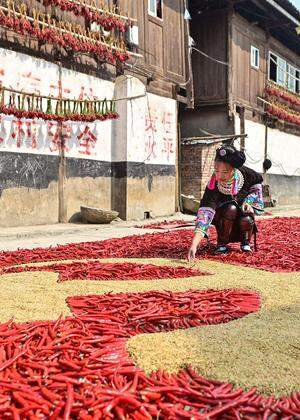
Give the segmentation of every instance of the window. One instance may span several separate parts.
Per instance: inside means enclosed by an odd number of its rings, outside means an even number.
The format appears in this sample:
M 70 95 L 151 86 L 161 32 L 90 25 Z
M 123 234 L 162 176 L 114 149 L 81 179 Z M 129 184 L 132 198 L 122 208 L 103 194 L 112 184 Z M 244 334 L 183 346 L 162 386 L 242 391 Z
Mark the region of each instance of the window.
M 296 78 L 295 85 L 295 92 L 298 94 L 300 94 L 300 70 L 296 70 L 296 75 L 295 73 Z
M 129 28 L 126 35 L 127 39 L 127 41 L 131 44 L 138 46 L 139 44 L 139 29 L 137 25 L 134 25 L 130 27 Z
M 275 54 L 270 53 L 269 62 L 269 79 L 275 82 L 277 82 L 277 56 L 273 55 Z
M 162 6 L 163 0 L 148 0 L 148 13 L 152 16 L 162 19 Z
M 277 57 L 277 83 L 282 86 L 286 86 L 286 64 L 287 64 L 285 60 L 279 57 Z
M 294 92 L 295 92 L 296 82 L 296 68 L 289 64 L 287 64 L 287 85 L 288 89 Z
M 259 49 L 251 45 L 251 66 L 256 69 L 259 69 Z
M 295 93 L 299 93 L 300 87 L 300 70 L 298 69 L 288 62 L 275 54 L 270 52 L 269 57 L 269 79 Z

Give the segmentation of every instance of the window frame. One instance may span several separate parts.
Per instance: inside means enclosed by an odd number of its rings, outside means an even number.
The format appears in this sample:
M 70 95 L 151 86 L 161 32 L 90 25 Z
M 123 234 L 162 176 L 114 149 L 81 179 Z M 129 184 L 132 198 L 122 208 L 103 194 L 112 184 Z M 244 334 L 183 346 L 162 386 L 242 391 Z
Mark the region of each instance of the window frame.
M 251 44 L 251 52 L 250 57 L 251 55 L 250 61 L 251 67 L 256 70 L 259 70 L 260 68 L 260 52 L 259 48 L 254 45 Z M 257 63 L 256 65 L 256 61 L 257 59 Z
M 285 88 L 290 92 L 300 94 L 300 68 L 293 64 L 289 61 L 284 58 L 271 50 L 269 50 L 268 67 L 268 80 L 272 81 L 278 85 Z M 276 81 L 270 78 L 271 62 L 271 55 L 276 57 Z M 280 70 L 284 72 L 284 81 L 279 80 L 279 74 Z M 290 78 L 294 78 L 293 88 L 290 88 Z M 280 66 L 280 61 L 285 63 L 284 65 L 284 69 L 279 68 Z M 294 75 L 292 74 L 294 72 Z M 298 77 L 297 75 L 298 72 Z M 298 93 L 297 91 L 298 88 Z
M 295 87 L 295 93 L 299 95 L 300 95 L 300 69 L 296 68 L 296 72 Z M 298 72 L 298 77 L 297 75 Z
M 295 93 L 296 91 L 296 67 L 293 65 L 287 62 L 287 88 L 291 91 Z M 290 86 L 293 86 L 291 89 Z
M 161 14 L 162 16 L 160 18 L 158 15 L 157 0 L 148 0 L 148 15 L 149 15 L 154 18 L 158 19 L 163 22 L 163 0 L 159 0 L 161 3 Z M 152 1 L 154 1 L 155 12 L 152 11 L 150 6 Z

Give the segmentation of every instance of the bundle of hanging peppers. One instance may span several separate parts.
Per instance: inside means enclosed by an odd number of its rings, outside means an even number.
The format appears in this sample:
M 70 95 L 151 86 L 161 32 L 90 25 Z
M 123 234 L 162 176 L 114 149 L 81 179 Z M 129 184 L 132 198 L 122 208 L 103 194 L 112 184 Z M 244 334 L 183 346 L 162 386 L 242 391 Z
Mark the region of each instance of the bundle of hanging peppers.
M 70 259 L 78 260 L 83 259 L 115 258 L 186 258 L 193 235 L 193 230 L 183 230 L 132 236 L 119 239 L 110 239 L 99 242 L 90 242 L 66 245 L 46 249 L 22 250 L 7 252 L 0 252 L 0 269 L 12 265 Z M 249 266 L 273 272 L 293 272 L 300 271 L 300 249 L 299 244 L 296 240 L 300 235 L 300 218 L 278 218 L 258 221 L 258 251 L 250 254 L 239 252 L 237 248 L 233 246 L 233 251 L 225 256 L 215 256 L 212 247 L 208 247 L 198 252 L 197 258 L 205 258 L 219 260 L 243 266 Z M 215 239 L 214 230 L 211 235 L 211 240 Z
M 295 105 L 300 107 L 300 95 L 294 94 L 286 89 L 274 83 L 269 82 L 265 89 L 265 95 L 268 97 L 275 97 L 280 98 L 284 100 L 288 103 L 293 106 L 295 106 Z
M 265 99 L 269 102 L 265 109 L 267 113 L 276 117 L 280 120 L 288 122 L 292 124 L 300 125 L 300 96 L 289 92 L 286 88 L 280 87 L 274 83 L 269 82 L 264 91 L 264 95 Z
M 59 8 L 63 11 L 71 12 L 76 16 L 83 16 L 88 23 L 95 22 L 105 28 L 105 30 L 110 31 L 114 29 L 118 30 L 121 32 L 125 32 L 132 24 L 131 20 L 129 19 L 124 20 L 123 18 L 115 13 L 106 6 L 107 10 L 106 11 L 102 10 L 102 11 L 96 9 L 85 2 L 80 1 L 76 2 L 69 0 L 43 0 L 43 4 L 46 6 L 54 6 Z
M 38 119 L 58 121 L 80 121 L 84 122 L 103 121 L 109 119 L 117 119 L 118 115 L 116 111 L 116 101 L 104 99 L 102 100 L 80 100 L 63 98 L 61 99 L 51 97 L 41 96 L 35 94 L 16 91 L 0 85 L 0 113 L 7 115 L 13 115 L 19 118 Z
M 283 106 L 278 103 L 272 103 L 271 105 L 267 105 L 266 110 L 268 113 L 276 117 L 280 120 L 282 120 L 288 122 L 292 124 L 300 125 L 300 113 L 298 112 L 292 111 Z
M 61 22 L 61 28 L 51 25 L 46 26 L 46 17 L 44 17 L 44 21 L 37 20 L 32 22 L 25 13 L 22 17 L 20 17 L 14 14 L 14 9 L 9 10 L 6 12 L 2 9 L 0 9 L 0 25 L 22 35 L 28 35 L 34 37 L 40 41 L 44 42 L 65 48 L 75 52 L 90 53 L 94 54 L 100 60 L 110 63 L 115 64 L 117 60 L 124 62 L 129 59 L 129 55 L 125 49 L 116 47 L 112 48 L 109 44 L 90 37 L 82 27 L 82 35 L 63 28 L 69 27 L 68 23 Z

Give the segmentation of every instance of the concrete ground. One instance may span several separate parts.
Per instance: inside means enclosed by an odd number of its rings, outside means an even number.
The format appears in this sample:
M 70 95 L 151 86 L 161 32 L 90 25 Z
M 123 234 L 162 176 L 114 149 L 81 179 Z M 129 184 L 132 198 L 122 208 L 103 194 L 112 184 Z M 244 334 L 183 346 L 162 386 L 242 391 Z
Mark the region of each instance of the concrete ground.
M 182 220 L 193 221 L 195 216 L 186 215 L 176 212 L 173 216 L 142 221 L 128 222 L 115 222 L 109 225 L 60 224 L 36 226 L 17 227 L 9 228 L 0 228 L 0 251 L 13 250 L 24 248 L 30 249 L 38 247 L 43 247 L 54 246 L 62 244 L 102 240 L 112 238 L 118 238 L 130 235 L 136 235 L 148 233 L 153 233 L 154 229 L 136 228 L 135 225 L 145 225 L 166 220 Z M 265 217 L 289 216 L 288 217 L 296 216 L 300 217 L 300 205 L 291 206 L 277 207 L 265 210 L 273 214 Z

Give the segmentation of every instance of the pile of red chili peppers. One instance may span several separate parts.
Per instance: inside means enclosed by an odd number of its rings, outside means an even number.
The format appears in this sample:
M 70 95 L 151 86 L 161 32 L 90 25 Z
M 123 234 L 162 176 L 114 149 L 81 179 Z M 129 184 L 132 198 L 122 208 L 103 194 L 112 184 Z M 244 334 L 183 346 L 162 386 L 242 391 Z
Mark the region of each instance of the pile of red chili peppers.
M 13 252 L 0 252 L 0 268 L 20 264 L 70 259 L 78 260 L 82 259 L 113 258 L 186 258 L 193 234 L 192 229 L 132 236 L 119 239 L 111 239 L 98 242 L 90 242 L 60 246 L 53 248 L 13 251 Z M 215 256 L 211 246 L 197 252 L 197 257 L 219 260 L 230 263 L 262 269 L 273 272 L 293 272 L 300 271 L 300 246 L 297 240 L 300 236 L 300 218 L 279 218 L 258 221 L 258 252 L 247 254 L 242 253 L 235 248 L 232 252 L 225 256 Z
M 94 419 L 140 419 L 163 418 L 173 419 L 182 418 L 209 419 L 268 418 L 273 415 L 272 419 L 291 418 L 299 413 L 300 403 L 298 394 L 278 399 L 261 397 L 255 389 L 245 392 L 241 389 L 234 389 L 232 385 L 204 378 L 190 368 L 183 370 L 178 374 L 170 375 L 160 371 L 148 376 L 135 366 L 126 349 L 126 341 L 135 334 L 169 331 L 177 329 L 226 322 L 258 310 L 260 306 L 260 298 L 254 291 L 238 290 L 208 291 L 188 291 L 183 293 L 153 292 L 69 298 L 68 302 L 76 317 L 54 322 L 38 322 L 20 325 L 9 322 L 0 326 L 0 418 L 55 419 L 59 418 Z
M 201 376 L 190 367 L 175 375 L 158 371 L 149 376 L 136 366 L 127 351 L 126 342 L 130 337 L 143 333 L 156 333 L 228 322 L 259 310 L 261 297 L 253 291 L 230 289 L 219 291 L 210 290 L 178 292 L 160 291 L 68 297 L 68 303 L 75 316 L 54 321 L 17 324 L 12 321 L 0 325 L 0 419 L 135 419 L 139 420 L 155 418 L 176 419 L 287 419 L 291 420 L 300 416 L 300 393 L 295 393 L 288 397 L 263 397 L 254 389 L 247 391 L 235 388 L 230 384 L 208 379 Z M 86 259 L 116 257 L 165 257 L 170 258 L 185 257 L 192 235 L 192 231 L 182 231 L 160 233 L 50 248 L 0 253 L 0 264 L 3 273 L 33 270 L 44 270 L 59 271 L 62 280 L 83 279 L 147 279 L 184 276 L 205 274 L 185 267 L 170 267 L 147 264 L 86 262 L 81 260 Z M 291 240 L 300 234 L 299 218 L 263 220 L 259 224 L 259 251 L 249 256 L 236 251 L 226 257 L 225 261 L 276 271 L 299 271 L 299 245 Z M 16 264 L 57 260 L 73 259 L 78 261 L 71 263 L 56 263 L 41 267 L 12 267 Z M 209 249 L 203 253 L 202 258 L 215 258 Z
M 148 280 L 169 278 L 171 279 L 205 275 L 207 273 L 185 267 L 160 266 L 149 264 L 115 263 L 105 263 L 97 261 L 90 261 L 88 262 L 77 262 L 56 264 L 52 264 L 45 266 L 25 266 L 4 268 L 3 273 L 17 273 L 28 271 L 45 271 L 56 272 L 60 274 L 59 278 L 60 281 L 71 280 L 111 280 L 111 279 L 124 281 L 133 280 Z

